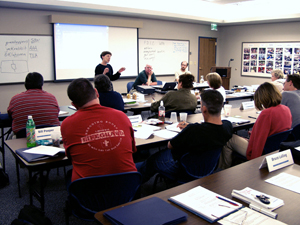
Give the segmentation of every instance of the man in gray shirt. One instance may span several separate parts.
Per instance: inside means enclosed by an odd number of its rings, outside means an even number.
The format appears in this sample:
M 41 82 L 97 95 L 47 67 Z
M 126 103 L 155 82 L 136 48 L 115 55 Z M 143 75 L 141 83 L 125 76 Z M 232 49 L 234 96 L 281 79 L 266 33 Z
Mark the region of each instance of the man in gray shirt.
M 286 80 L 284 84 L 284 89 L 283 87 L 284 92 L 282 94 L 282 99 L 281 104 L 285 105 L 289 107 L 292 115 L 292 127 L 293 129 L 296 125 L 300 124 L 300 75 L 298 74 L 293 74 L 291 75 L 287 75 Z

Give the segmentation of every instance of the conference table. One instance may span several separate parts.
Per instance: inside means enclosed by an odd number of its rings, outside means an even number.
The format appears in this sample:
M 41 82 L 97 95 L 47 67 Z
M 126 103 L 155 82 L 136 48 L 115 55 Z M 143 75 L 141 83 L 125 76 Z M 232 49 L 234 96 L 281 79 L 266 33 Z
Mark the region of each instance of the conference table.
M 205 220 L 167 200 L 171 197 L 187 191 L 197 186 L 201 186 L 225 197 L 239 202 L 248 207 L 248 204 L 230 196 L 233 189 L 240 190 L 248 187 L 276 197 L 284 200 L 285 205 L 277 209 L 274 212 L 278 213 L 277 221 L 278 220 L 290 225 L 298 225 L 300 220 L 299 210 L 300 194 L 275 186 L 264 181 L 283 172 L 300 177 L 300 167 L 297 163 L 276 171 L 269 173 L 267 168 L 258 169 L 265 156 L 260 157 L 247 162 L 213 174 L 203 178 L 195 180 L 185 184 L 139 199 L 110 209 L 104 210 L 95 214 L 95 218 L 104 225 L 112 224 L 103 216 L 103 212 L 118 208 L 151 198 L 152 197 L 157 197 L 182 210 L 188 214 L 187 221 L 179 224 L 198 225 L 211 224 Z M 214 224 L 218 224 L 216 221 Z

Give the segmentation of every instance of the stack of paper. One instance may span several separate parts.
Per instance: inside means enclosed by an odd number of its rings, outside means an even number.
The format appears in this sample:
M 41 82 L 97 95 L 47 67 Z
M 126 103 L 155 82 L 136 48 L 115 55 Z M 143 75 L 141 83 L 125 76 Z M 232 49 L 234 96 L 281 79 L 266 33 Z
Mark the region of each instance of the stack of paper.
M 51 146 L 37 146 L 39 147 L 28 148 L 24 148 L 16 150 L 16 153 L 19 155 L 28 162 L 32 162 L 49 158 L 53 157 L 57 157 L 60 154 L 65 154 L 65 149 Z
M 284 201 L 278 198 L 272 196 L 255 190 L 248 187 L 247 187 L 242 190 L 233 190 L 231 195 L 234 197 L 239 199 L 247 203 L 252 204 L 258 205 L 262 207 L 266 208 L 272 211 L 284 205 Z M 268 204 L 262 203 L 256 196 L 258 195 L 263 195 L 268 197 L 270 202 L 270 204 Z

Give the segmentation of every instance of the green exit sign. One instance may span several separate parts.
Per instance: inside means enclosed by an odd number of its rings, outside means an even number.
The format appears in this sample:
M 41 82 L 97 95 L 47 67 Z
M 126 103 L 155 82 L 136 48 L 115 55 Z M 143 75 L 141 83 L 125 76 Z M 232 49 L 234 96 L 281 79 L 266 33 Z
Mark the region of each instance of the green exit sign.
M 216 31 L 217 31 L 217 24 L 212 23 L 211 26 L 211 30 Z

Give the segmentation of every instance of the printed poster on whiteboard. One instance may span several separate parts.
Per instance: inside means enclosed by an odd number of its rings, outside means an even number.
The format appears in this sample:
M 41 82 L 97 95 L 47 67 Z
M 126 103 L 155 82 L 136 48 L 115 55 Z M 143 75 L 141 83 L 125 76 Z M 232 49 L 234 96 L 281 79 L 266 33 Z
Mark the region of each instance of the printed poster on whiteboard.
M 242 76 L 271 77 L 271 71 L 275 69 L 279 69 L 283 71 L 285 75 L 290 74 L 296 73 L 300 72 L 300 42 L 278 42 L 270 43 L 268 42 L 256 43 L 242 42 Z

